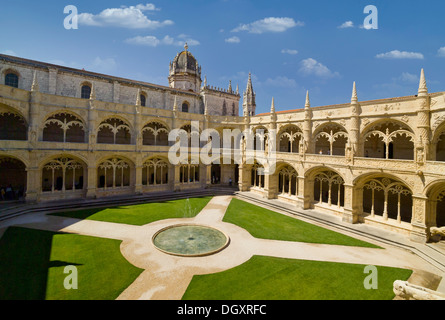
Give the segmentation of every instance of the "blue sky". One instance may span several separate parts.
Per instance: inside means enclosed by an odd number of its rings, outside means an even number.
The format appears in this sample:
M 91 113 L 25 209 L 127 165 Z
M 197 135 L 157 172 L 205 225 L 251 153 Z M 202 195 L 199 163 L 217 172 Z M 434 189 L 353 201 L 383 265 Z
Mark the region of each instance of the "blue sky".
M 319 106 L 350 102 L 353 81 L 357 82 L 359 101 L 416 94 L 421 68 L 425 68 L 429 92 L 445 91 L 445 2 L 436 0 L 414 1 L 391 0 L 297 1 L 226 0 L 148 1 L 136 0 L 131 2 L 124 0 L 92 1 L 76 0 L 29 1 L 16 0 L 3 3 L 0 15 L 1 37 L 0 52 L 38 60 L 167 86 L 168 64 L 183 47 L 184 41 L 189 42 L 189 49 L 197 58 L 210 85 L 227 88 L 229 80 L 242 91 L 246 88 L 248 73 L 252 72 L 254 89 L 257 94 L 257 112 L 269 112 L 272 96 L 278 111 L 304 107 L 306 89 L 310 91 L 312 106 Z M 67 15 L 63 12 L 66 5 L 76 5 L 79 15 L 78 30 L 66 30 L 63 23 Z M 369 30 L 362 27 L 367 14 L 363 12 L 366 5 L 374 5 L 378 10 L 378 30 Z

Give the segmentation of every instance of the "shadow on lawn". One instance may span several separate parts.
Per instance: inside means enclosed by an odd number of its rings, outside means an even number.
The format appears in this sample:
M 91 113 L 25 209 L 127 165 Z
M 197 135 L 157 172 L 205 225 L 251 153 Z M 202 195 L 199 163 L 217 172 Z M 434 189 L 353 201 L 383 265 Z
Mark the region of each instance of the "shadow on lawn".
M 48 272 L 50 268 L 77 264 L 61 261 L 50 261 L 53 237 L 61 233 L 13 227 L 9 227 L 0 240 L 0 300 L 45 300 L 48 277 Z

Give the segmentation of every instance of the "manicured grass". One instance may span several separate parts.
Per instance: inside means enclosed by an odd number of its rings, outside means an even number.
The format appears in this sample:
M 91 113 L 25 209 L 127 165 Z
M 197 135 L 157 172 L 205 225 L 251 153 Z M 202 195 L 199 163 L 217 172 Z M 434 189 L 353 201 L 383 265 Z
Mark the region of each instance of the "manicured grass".
M 143 270 L 135 267 L 125 260 L 120 251 L 121 241 L 70 234 L 65 234 L 14 227 L 10 227 L 0 240 L 0 300 L 114 300 L 138 277 Z M 72 274 L 63 271 L 67 265 L 76 266 L 78 274 L 78 290 L 66 290 L 64 286 L 64 279 Z
M 189 218 L 194 217 L 205 207 L 212 197 L 202 197 L 200 198 L 194 198 L 177 200 L 155 203 L 150 203 L 138 205 L 122 206 L 107 208 L 100 208 L 66 212 L 51 214 L 53 215 L 73 218 L 118 223 L 127 224 L 140 226 L 154 222 L 159 220 L 175 218 Z
M 365 265 L 360 265 L 313 261 L 296 260 L 259 256 L 254 256 L 244 264 L 226 271 L 209 275 L 194 276 L 187 290 L 183 296 L 183 300 L 390 300 L 394 298 L 393 285 L 394 280 L 406 280 L 411 276 L 412 270 L 383 267 L 377 267 L 378 290 L 366 290 L 364 285 L 365 278 L 370 274 L 364 272 Z
M 328 244 L 363 247 L 378 248 L 377 246 L 348 236 L 289 217 L 237 199 L 232 199 L 224 217 L 223 221 L 237 225 L 247 230 L 253 236 L 257 238 L 266 239 L 288 241 L 293 241 L 309 243 Z

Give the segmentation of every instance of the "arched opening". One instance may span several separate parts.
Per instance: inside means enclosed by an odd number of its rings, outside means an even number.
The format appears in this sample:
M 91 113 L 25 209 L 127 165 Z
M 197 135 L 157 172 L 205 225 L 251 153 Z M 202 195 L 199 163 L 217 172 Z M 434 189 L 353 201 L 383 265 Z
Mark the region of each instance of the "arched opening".
M 381 216 L 384 220 L 393 219 L 400 223 L 405 222 L 410 223 L 412 218 L 412 207 L 413 203 L 412 196 L 412 192 L 406 187 L 404 183 L 385 177 L 369 179 L 364 185 L 363 190 L 363 212 L 369 214 L 373 218 L 376 216 Z
M 143 172 L 142 181 L 143 185 L 148 186 L 160 186 L 168 184 L 168 167 L 169 167 L 167 162 L 161 159 L 155 158 L 146 161 L 143 165 Z
M 287 165 L 282 167 L 278 171 L 278 188 L 279 196 L 296 196 L 298 193 L 298 175 L 296 171 L 293 167 Z
M 127 161 L 119 158 L 112 158 L 104 161 L 99 164 L 97 172 L 98 176 L 98 188 L 106 190 L 109 189 L 115 189 L 122 188 L 130 186 L 131 166 Z
M 256 163 L 252 166 L 251 173 L 251 186 L 254 188 L 260 189 L 264 189 L 265 187 L 265 177 L 264 166 L 255 162 Z
M 25 196 L 27 183 L 27 176 L 26 167 L 24 163 L 17 159 L 5 156 L 0 156 L 0 195 L 2 201 L 7 201 L 20 200 Z
M 131 144 L 131 133 L 130 126 L 122 120 L 115 118 L 111 118 L 101 123 L 98 129 L 97 143 L 102 144 L 121 144 L 126 145 Z
M 61 113 L 52 116 L 47 119 L 44 124 L 43 135 L 43 141 L 61 142 L 78 143 L 85 143 L 85 136 L 84 125 L 82 121 L 77 117 L 71 114 L 67 113 Z
M 179 178 L 180 184 L 192 184 L 199 183 L 200 179 L 200 170 L 199 164 L 193 164 L 189 162 L 190 163 L 186 164 L 180 165 L 180 173 L 179 171 L 180 176 Z
M 167 128 L 167 127 L 162 124 L 155 122 L 153 122 L 148 124 L 142 129 L 143 139 L 143 145 L 152 146 L 168 146 L 169 143 L 168 138 L 169 132 Z
M 436 150 L 436 161 L 445 161 L 445 132 L 443 132 L 439 137 L 437 141 Z
M 325 125 L 318 132 L 315 136 L 315 150 L 316 154 L 324 155 L 328 155 L 345 156 L 345 151 L 346 145 L 348 142 L 348 134 L 345 129 L 341 126 L 334 123 Z
M 441 228 L 445 227 L 445 189 L 438 195 L 437 199 L 436 210 L 436 226 L 440 228 Z
M 0 140 L 12 140 L 27 141 L 27 123 L 23 117 L 15 113 L 7 111 L 0 111 Z
M 189 104 L 186 102 L 185 101 L 182 105 L 182 112 L 187 113 L 189 112 Z
M 287 126 L 279 135 L 279 151 L 282 152 L 295 153 L 299 153 L 299 147 L 300 143 L 303 139 L 303 134 L 300 129 L 296 126 Z
M 393 122 L 386 122 L 375 125 L 368 130 L 364 137 L 364 157 L 389 159 L 412 160 L 414 159 L 414 135 L 407 126 Z
M 5 75 L 5 85 L 8 86 L 16 88 L 20 87 L 19 86 L 19 78 L 18 74 L 11 72 L 7 72 Z
M 147 103 L 147 97 L 145 93 L 141 93 L 140 96 L 140 103 L 142 107 L 146 107 Z
M 60 192 L 66 192 L 80 190 L 84 188 L 84 167 L 81 162 L 69 157 L 60 157 L 49 161 L 43 166 L 42 175 L 42 191 L 51 193 Z
M 81 98 L 84 99 L 90 99 L 92 90 L 92 85 L 88 83 L 84 83 L 81 87 Z
M 339 208 L 344 207 L 344 179 L 340 175 L 333 171 L 328 170 L 318 173 L 314 178 L 314 201 L 319 204 L 325 203 L 329 206 L 335 206 Z

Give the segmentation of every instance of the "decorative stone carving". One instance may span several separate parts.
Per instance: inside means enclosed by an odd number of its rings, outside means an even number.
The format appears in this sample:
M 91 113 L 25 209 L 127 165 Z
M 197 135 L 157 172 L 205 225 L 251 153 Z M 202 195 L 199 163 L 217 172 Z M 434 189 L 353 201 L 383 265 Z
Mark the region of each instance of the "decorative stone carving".
M 402 298 L 406 300 L 445 300 L 445 295 L 439 292 L 434 291 L 426 288 L 411 284 L 409 282 L 397 280 L 393 285 L 393 290 L 397 297 Z

